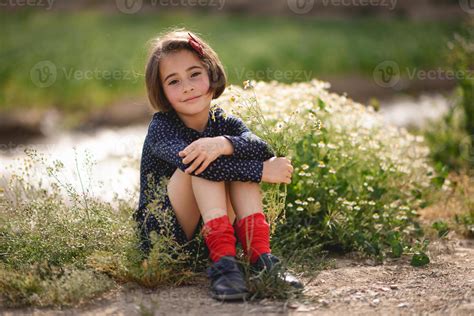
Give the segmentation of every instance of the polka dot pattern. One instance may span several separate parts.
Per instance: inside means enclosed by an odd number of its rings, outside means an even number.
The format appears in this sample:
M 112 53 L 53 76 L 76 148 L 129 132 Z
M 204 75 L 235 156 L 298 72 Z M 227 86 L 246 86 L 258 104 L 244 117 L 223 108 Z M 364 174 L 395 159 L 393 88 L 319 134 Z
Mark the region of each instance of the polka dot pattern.
M 160 224 L 147 208 L 150 203 L 149 198 L 146 192 L 150 191 L 149 177 L 155 179 L 170 178 L 178 168 L 183 171 L 193 163 L 184 164 L 178 153 L 199 138 L 223 136 L 231 142 L 235 152 L 231 155 L 221 156 L 212 162 L 206 169 L 197 176 L 213 181 L 226 181 L 261 182 L 263 167 L 263 162 L 274 156 L 267 143 L 250 131 L 241 119 L 233 115 L 225 113 L 221 107 L 215 107 L 213 116 L 209 110 L 208 123 L 204 131 L 200 132 L 186 126 L 174 110 L 155 113 L 150 123 L 143 147 L 140 170 L 140 195 L 138 208 L 134 213 L 134 218 L 139 223 L 141 242 L 141 248 L 146 254 L 149 250 L 150 244 L 148 236 L 151 231 L 160 231 Z M 176 240 L 182 244 L 187 243 L 187 238 L 174 215 L 173 223 Z M 173 210 L 167 193 L 162 204 L 164 208 Z M 194 252 L 197 249 L 189 249 Z

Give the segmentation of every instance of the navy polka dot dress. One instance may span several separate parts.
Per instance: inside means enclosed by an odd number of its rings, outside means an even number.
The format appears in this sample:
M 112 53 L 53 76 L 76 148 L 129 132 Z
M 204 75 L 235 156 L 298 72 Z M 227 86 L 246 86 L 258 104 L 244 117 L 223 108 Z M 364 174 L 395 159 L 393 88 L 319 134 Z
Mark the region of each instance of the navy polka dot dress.
M 208 137 L 224 136 L 233 144 L 235 152 L 231 155 L 221 156 L 208 165 L 206 169 L 197 176 L 213 181 L 228 181 L 261 182 L 263 162 L 274 156 L 267 143 L 251 132 L 240 118 L 224 112 L 222 108 L 216 106 L 209 110 L 208 123 L 204 131 L 200 132 L 186 126 L 173 109 L 167 112 L 158 112 L 153 115 L 144 143 L 142 154 L 140 172 L 140 193 L 138 209 L 134 212 L 133 217 L 137 221 L 140 235 L 140 248 L 148 256 L 151 247 L 150 234 L 153 230 L 160 234 L 165 228 L 165 221 L 160 214 L 169 214 L 167 218 L 171 224 L 166 227 L 171 227 L 171 233 L 179 244 L 185 245 L 189 252 L 196 252 L 198 245 L 193 243 L 203 224 L 202 217 L 191 241 L 189 242 L 176 217 L 167 193 L 166 184 L 178 167 L 184 172 L 192 163 L 184 164 L 178 153 L 199 138 Z M 162 194 L 156 194 L 157 188 L 161 189 Z

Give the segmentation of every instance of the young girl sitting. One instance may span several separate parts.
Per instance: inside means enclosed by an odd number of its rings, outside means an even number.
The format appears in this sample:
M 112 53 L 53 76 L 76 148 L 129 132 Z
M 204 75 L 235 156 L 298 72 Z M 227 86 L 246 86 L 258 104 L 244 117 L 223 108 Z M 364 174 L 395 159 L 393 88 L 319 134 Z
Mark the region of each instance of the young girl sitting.
M 149 234 L 152 230 L 160 232 L 160 223 L 150 212 L 150 202 L 146 192 L 150 191 L 148 178 L 159 179 L 165 176 L 168 180 L 164 206 L 173 210 L 173 232 L 177 241 L 182 244 L 192 240 L 197 232 L 202 233 L 209 252 L 209 257 L 213 264 L 206 271 L 211 281 L 211 293 L 214 298 L 222 300 L 245 299 L 248 293 L 242 272 L 236 261 L 236 234 L 245 254 L 255 271 L 270 270 L 281 261 L 271 253 L 269 241 L 269 226 L 263 212 L 260 182 L 279 183 L 290 183 L 293 170 L 291 163 L 287 158 L 274 156 L 266 143 L 251 132 L 240 118 L 225 113 L 221 108 L 211 109 L 211 100 L 219 97 L 225 89 L 226 77 L 223 67 L 215 51 L 196 35 L 183 29 L 178 29 L 167 33 L 153 42 L 146 68 L 146 83 L 149 101 L 156 112 L 149 125 L 142 152 L 139 207 L 133 216 L 139 225 L 142 240 L 141 248 L 147 254 L 151 246 Z M 295 287 L 302 287 L 302 283 L 288 272 L 278 276 Z

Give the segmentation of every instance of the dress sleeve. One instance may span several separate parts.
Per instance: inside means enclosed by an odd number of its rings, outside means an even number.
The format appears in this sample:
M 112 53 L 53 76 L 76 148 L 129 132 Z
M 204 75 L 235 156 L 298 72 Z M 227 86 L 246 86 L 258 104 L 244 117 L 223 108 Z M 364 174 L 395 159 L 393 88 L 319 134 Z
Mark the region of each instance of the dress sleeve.
M 178 153 L 189 145 L 179 134 L 177 129 L 165 119 L 160 119 L 154 119 L 149 126 L 148 134 L 152 147 L 153 155 L 158 158 L 163 160 L 175 166 L 184 172 L 192 163 L 184 164 Z M 257 160 L 244 160 L 229 156 L 221 156 L 210 163 L 206 169 L 198 175 L 192 175 L 215 181 L 226 181 L 261 182 L 263 167 L 263 161 Z
M 225 135 L 222 135 L 231 142 L 234 148 L 233 158 L 265 161 L 275 156 L 275 155 L 266 142 L 251 132 L 241 119 L 233 115 L 228 115 L 225 121 Z

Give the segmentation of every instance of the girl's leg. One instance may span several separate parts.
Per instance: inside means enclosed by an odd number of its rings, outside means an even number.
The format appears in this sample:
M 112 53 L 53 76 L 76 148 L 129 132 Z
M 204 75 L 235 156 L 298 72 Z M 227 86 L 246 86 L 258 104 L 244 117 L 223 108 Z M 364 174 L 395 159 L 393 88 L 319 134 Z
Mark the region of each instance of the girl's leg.
M 170 179 L 167 186 L 168 194 L 171 204 L 175 212 L 177 219 L 186 235 L 187 239 L 191 241 L 191 239 L 200 219 L 200 212 L 193 193 L 191 185 L 191 176 L 185 173 L 178 168 L 176 170 Z
M 255 213 L 263 213 L 263 208 L 262 195 L 259 183 L 251 182 L 247 182 L 235 181 L 230 183 L 230 199 L 237 217 L 237 220 L 240 220 L 245 217 L 251 215 Z
M 190 241 L 199 222 L 201 214 L 200 210 L 193 191 L 191 180 L 191 175 L 185 173 L 178 168 L 174 173 L 170 179 L 167 188 L 170 201 L 176 214 L 177 219 L 184 231 L 188 240 Z M 230 194 L 230 183 L 226 182 L 225 184 L 226 196 L 226 207 L 230 222 L 233 223 L 236 217 L 231 203 Z M 207 199 L 212 199 L 215 194 L 214 190 L 209 190 L 208 194 Z
M 234 227 L 245 254 L 257 272 L 264 270 L 270 271 L 281 261 L 271 253 L 270 242 L 270 227 L 263 212 L 262 197 L 260 186 L 258 183 L 246 182 L 230 182 L 230 188 L 231 200 L 238 218 Z M 290 285 L 296 288 L 302 288 L 305 286 L 295 276 L 287 272 L 278 275 L 280 279 Z
M 236 219 L 236 214 L 233 206 L 231 200 L 230 190 L 230 186 L 232 182 L 225 182 L 226 194 L 226 198 L 227 204 L 226 202 L 227 208 L 227 214 L 229 218 L 229 220 L 232 225 L 235 223 Z
M 236 252 L 236 239 L 234 229 L 231 223 L 232 219 L 227 215 L 229 210 L 227 204 L 230 199 L 226 183 L 211 181 L 194 176 L 190 176 L 184 180 L 180 184 L 186 186 L 186 196 L 189 204 L 200 212 L 203 218 L 204 224 L 201 233 L 209 251 L 209 259 L 214 263 L 206 270 L 211 281 L 214 297 L 224 299 L 230 299 L 243 298 L 248 295 L 244 277 L 235 260 Z M 175 202 L 184 199 L 183 193 L 179 195 L 177 190 L 172 195 Z M 182 212 L 181 218 L 187 219 L 186 209 L 177 209 L 175 213 Z M 176 175 L 176 179 L 182 178 L 181 171 L 177 171 Z M 189 227 L 196 227 L 198 220 L 194 223 L 190 223 Z M 179 185 L 178 181 L 174 181 L 170 189 L 173 189 L 173 185 Z M 194 195 L 194 200 L 189 198 L 190 195 Z M 182 186 L 179 193 L 184 191 Z
M 212 181 L 202 178 L 194 176 L 191 176 L 191 183 L 195 198 L 199 209 L 203 218 L 204 223 L 206 223 L 213 219 L 218 218 L 227 214 L 227 204 L 226 187 L 225 182 Z
M 235 210 L 238 219 L 234 227 L 245 254 L 249 258 L 251 263 L 256 263 L 260 255 L 267 253 L 271 253 L 270 244 L 270 227 L 263 212 L 263 206 L 261 189 L 258 183 L 236 181 L 230 183 L 230 190 L 231 200 Z
M 212 181 L 193 176 L 191 178 L 192 188 L 204 222 L 202 233 L 210 254 L 211 261 L 218 262 L 222 257 L 227 256 L 235 257 L 236 253 L 236 239 L 234 229 L 232 225 L 231 220 L 228 215 L 227 205 L 226 186 L 225 182 Z

